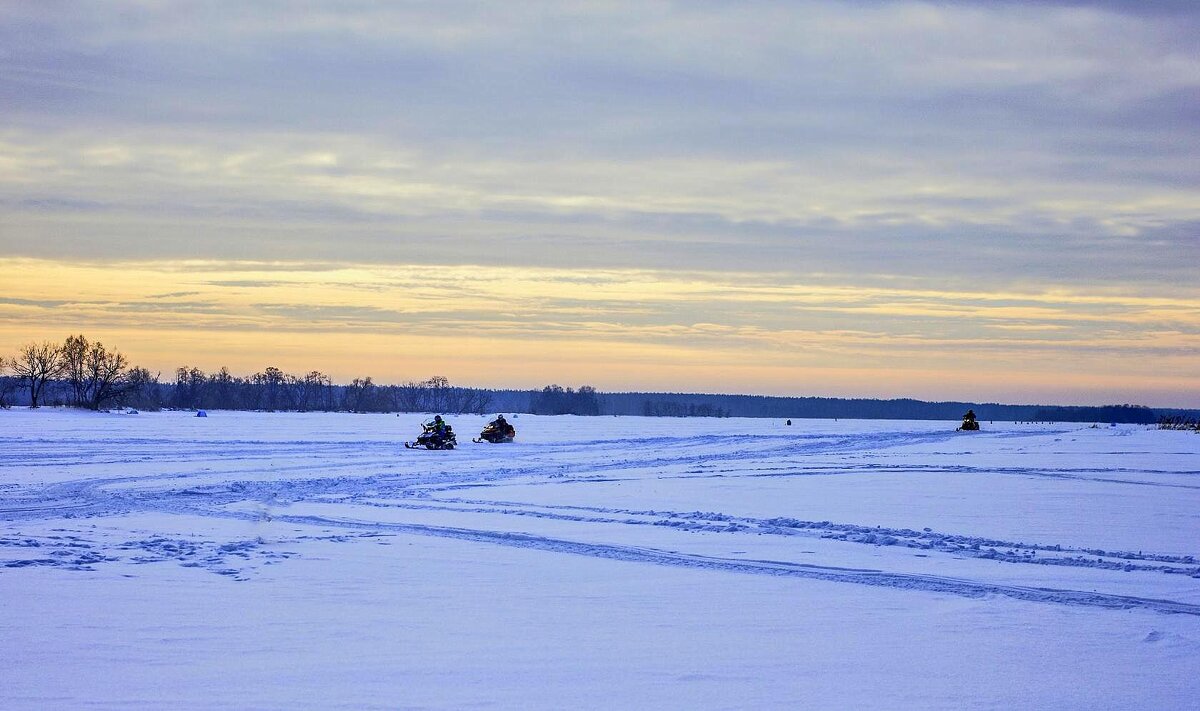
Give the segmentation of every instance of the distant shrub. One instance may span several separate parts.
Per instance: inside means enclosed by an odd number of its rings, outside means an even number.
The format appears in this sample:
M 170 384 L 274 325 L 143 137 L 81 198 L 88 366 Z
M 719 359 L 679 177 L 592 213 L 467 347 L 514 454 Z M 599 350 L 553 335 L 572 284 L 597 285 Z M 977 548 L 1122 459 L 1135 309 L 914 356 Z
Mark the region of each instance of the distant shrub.
M 12 407 L 16 394 L 19 389 L 19 382 L 17 378 L 0 375 L 0 408 L 7 409 Z
M 1191 430 L 1200 433 L 1200 421 L 1193 417 L 1182 415 L 1176 415 L 1172 416 L 1161 416 L 1158 423 L 1158 429 L 1163 430 Z

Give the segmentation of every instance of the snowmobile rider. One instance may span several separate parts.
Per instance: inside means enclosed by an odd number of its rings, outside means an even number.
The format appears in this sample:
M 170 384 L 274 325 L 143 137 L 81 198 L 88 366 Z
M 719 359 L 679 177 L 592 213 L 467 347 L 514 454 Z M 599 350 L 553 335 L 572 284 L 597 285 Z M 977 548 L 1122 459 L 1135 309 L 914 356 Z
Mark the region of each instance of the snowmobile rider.
M 450 426 L 446 423 L 440 415 L 435 415 L 434 419 L 432 422 L 425 425 L 426 429 L 433 433 L 439 441 L 444 441 L 451 430 Z
M 511 436 L 516 432 L 512 425 L 508 423 L 503 414 L 499 414 L 496 419 L 490 422 L 488 426 L 493 428 L 498 432 L 505 436 Z

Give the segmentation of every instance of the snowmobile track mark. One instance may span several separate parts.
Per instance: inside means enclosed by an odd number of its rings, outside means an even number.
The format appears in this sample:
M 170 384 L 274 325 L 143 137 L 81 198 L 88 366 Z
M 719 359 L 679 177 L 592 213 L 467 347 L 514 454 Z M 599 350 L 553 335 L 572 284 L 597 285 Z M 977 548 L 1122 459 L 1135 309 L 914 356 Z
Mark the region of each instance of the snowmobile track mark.
M 1064 589 L 1001 585 L 923 574 L 909 574 L 802 564 L 737 560 L 665 551 L 651 548 L 579 542 L 515 532 L 500 532 L 416 524 L 359 522 L 346 519 L 315 516 L 278 516 L 279 520 L 294 524 L 331 526 L 448 538 L 629 562 L 637 562 L 687 568 L 790 577 L 946 594 L 974 598 L 997 595 L 1023 601 L 1120 610 L 1143 609 L 1164 613 L 1200 616 L 1200 605 L 1167 600 Z

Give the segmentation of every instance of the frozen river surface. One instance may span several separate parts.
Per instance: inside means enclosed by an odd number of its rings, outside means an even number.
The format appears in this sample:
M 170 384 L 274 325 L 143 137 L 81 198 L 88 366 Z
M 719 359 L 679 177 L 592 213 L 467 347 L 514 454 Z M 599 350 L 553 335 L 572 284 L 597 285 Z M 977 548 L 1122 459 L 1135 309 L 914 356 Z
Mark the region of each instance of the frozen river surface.
M 452 452 L 405 450 L 400 443 L 418 432 L 418 415 L 211 413 L 104 414 L 15 408 L 0 415 L 0 708 L 316 708 L 1196 708 L 1200 682 L 1200 435 L 1130 426 L 985 424 L 981 433 L 956 433 L 954 423 L 716 419 L 519 417 L 513 445 L 476 445 L 467 441 L 486 418 L 451 417 L 463 444 Z

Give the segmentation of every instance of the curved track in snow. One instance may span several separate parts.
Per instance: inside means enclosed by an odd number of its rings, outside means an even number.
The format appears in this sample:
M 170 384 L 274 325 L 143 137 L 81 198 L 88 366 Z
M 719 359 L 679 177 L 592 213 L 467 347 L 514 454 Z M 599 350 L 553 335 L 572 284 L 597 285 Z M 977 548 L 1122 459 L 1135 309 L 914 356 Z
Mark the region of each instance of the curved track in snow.
M 1176 464 L 1178 452 L 1070 451 L 1070 428 L 1004 431 L 965 438 L 954 432 L 883 425 L 879 430 L 739 433 L 731 421 L 723 432 L 563 438 L 506 446 L 470 445 L 450 453 L 399 450 L 397 441 L 343 437 L 238 437 L 233 433 L 106 436 L 5 433 L 0 464 L 15 474 L 0 483 L 0 571 L 43 566 L 87 571 L 104 566 L 174 562 L 239 579 L 298 554 L 286 549 L 300 540 L 339 543 L 399 536 L 432 536 L 647 565 L 684 567 L 722 574 L 755 574 L 979 598 L 994 596 L 1038 603 L 1199 615 L 1200 566 L 1193 550 L 1104 547 L 1040 535 L 996 536 L 967 525 L 966 530 L 881 525 L 872 521 L 795 515 L 793 508 L 820 493 L 842 510 L 854 510 L 852 498 L 883 481 L 892 496 L 924 495 L 905 486 L 935 480 L 986 488 L 1001 480 L 1019 486 L 1073 486 L 1108 497 L 1131 491 L 1191 496 L 1200 489 L 1200 471 Z M 194 533 L 194 520 L 243 521 L 251 535 L 229 540 Z M 543 418 L 537 424 L 553 436 L 556 419 Z M 677 502 L 698 500 L 704 508 L 690 511 Z M 149 519 L 162 529 L 148 532 L 140 526 Z M 1179 600 L 1155 593 L 1183 590 Z

